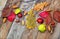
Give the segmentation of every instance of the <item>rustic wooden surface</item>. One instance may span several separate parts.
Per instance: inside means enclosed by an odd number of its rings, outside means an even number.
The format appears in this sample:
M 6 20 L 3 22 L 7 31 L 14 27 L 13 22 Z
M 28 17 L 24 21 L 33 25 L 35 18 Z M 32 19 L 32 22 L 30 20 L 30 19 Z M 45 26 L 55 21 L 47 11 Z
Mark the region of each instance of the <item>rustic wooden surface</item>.
M 35 29 L 30 30 L 26 29 L 26 27 L 19 24 L 21 23 L 16 23 L 15 20 L 18 19 L 16 15 L 16 18 L 13 23 L 12 23 L 8 21 L 6 23 L 2 24 L 2 27 L 0 29 L 0 39 L 60 39 L 60 23 L 58 23 L 57 22 L 56 27 L 53 34 L 48 33 L 47 30 L 45 33 L 41 33 L 37 30 L 37 26 Z M 53 10 L 60 9 L 59 6 L 60 8 L 60 0 L 44 0 L 42 1 L 46 1 L 52 4 L 49 4 L 51 5 L 46 8 L 45 9 L 49 8 Z

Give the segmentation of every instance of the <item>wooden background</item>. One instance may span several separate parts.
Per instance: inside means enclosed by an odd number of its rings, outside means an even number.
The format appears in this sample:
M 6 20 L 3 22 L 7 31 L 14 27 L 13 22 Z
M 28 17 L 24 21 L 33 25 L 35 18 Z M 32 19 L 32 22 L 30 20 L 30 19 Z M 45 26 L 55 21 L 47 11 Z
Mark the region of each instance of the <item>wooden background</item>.
M 19 24 L 21 23 L 16 23 L 15 20 L 19 18 L 16 16 L 16 18 L 13 23 L 8 21 L 5 23 L 3 23 L 1 28 L 0 29 L 0 39 L 60 39 L 60 23 L 58 23 L 57 22 L 56 27 L 53 34 L 48 33 L 47 30 L 45 33 L 41 33 L 36 29 L 38 28 L 36 28 L 32 30 L 30 30 L 26 29 L 26 27 Z M 51 6 L 46 7 L 44 10 L 49 8 L 53 10 L 55 10 L 60 9 L 60 0 L 39 0 L 36 2 L 41 1 L 45 1 L 51 4 L 49 5 Z M 16 2 L 21 1 L 19 0 L 16 1 L 16 0 L 11 1 L 13 0 L 7 0 L 8 2 L 7 1 L 6 5 L 10 2 L 12 1 L 12 5 Z M 20 6 L 20 4 L 16 5 L 19 6 Z

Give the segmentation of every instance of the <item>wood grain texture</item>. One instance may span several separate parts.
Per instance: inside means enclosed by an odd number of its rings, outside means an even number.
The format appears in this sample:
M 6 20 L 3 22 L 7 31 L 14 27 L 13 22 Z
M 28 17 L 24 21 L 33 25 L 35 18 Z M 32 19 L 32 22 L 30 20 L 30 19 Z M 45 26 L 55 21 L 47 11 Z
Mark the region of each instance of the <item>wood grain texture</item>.
M 10 21 L 6 22 L 7 23 L 3 24 L 0 30 L 0 39 L 60 39 L 60 23 L 58 23 L 57 22 L 56 27 L 53 34 L 50 34 L 50 33 L 46 31 L 45 33 L 42 33 L 37 30 L 37 26 L 35 29 L 29 30 L 25 28 L 27 27 L 20 25 L 20 24 L 15 22 L 15 20 L 13 23 L 9 22 Z M 46 7 L 44 10 L 48 9 L 49 7 L 51 10 L 55 10 L 60 9 L 59 6 L 60 8 L 60 0 L 44 0 L 42 1 L 46 1 L 51 4 L 49 5 L 51 6 Z M 13 2 L 15 3 L 16 1 L 16 0 Z M 51 14 L 52 16 L 52 11 Z M 40 0 L 40 1 L 41 1 L 42 0 Z M 17 18 L 17 17 L 16 16 L 16 18 Z M 11 25 L 12 24 L 12 27 Z M 10 27 L 11 27 L 11 28 L 10 29 Z
M 9 22 L 7 22 L 1 25 L 3 26 L 0 28 L 0 39 L 6 39 L 8 33 L 12 23 L 8 21 Z
M 24 28 L 26 27 L 19 24 L 21 23 L 17 23 L 15 22 L 17 18 L 18 19 L 17 15 L 16 18 L 13 23 L 9 33 L 8 34 L 7 39 L 20 39 L 23 32 L 23 30 L 24 32 L 26 28 Z

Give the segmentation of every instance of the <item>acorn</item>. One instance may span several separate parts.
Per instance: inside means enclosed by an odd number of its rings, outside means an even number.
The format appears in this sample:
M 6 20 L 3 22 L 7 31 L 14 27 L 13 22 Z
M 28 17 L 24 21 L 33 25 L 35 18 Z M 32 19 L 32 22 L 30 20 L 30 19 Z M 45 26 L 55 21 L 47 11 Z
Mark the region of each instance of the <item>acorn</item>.
M 3 22 L 4 24 L 7 20 L 7 18 L 3 18 Z
M 16 20 L 16 23 L 19 23 L 20 21 L 21 20 Z
M 17 5 L 13 5 L 12 8 L 14 9 L 19 7 Z
M 51 26 L 47 26 L 48 31 L 50 32 L 51 30 Z
M 24 16 L 27 15 L 27 11 L 24 11 Z
M 21 23 L 22 23 L 23 26 L 25 23 L 25 21 L 23 19 Z
M 47 28 L 48 32 L 50 32 L 52 34 L 54 30 L 52 26 L 48 26 Z

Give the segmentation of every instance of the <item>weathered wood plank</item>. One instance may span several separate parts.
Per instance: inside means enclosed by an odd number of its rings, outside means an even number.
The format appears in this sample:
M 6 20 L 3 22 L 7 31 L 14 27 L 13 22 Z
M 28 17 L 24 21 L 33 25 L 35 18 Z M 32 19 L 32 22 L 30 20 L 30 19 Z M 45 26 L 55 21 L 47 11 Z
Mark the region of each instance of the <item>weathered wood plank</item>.
M 26 27 L 19 24 L 21 23 L 17 23 L 15 22 L 16 20 L 15 18 L 15 21 L 13 23 L 9 33 L 7 37 L 7 39 L 20 39 L 23 32 L 23 30 L 24 32 L 26 28 L 24 28 Z M 17 18 L 19 17 L 15 17 Z
M 8 33 L 12 23 L 8 21 L 6 23 L 2 24 L 2 27 L 0 29 L 0 39 L 6 39 Z
M 26 29 L 25 26 L 21 26 L 18 22 L 17 24 L 14 20 L 12 27 L 10 26 L 12 23 L 8 22 L 2 25 L 1 29 L 0 30 L 0 39 L 6 39 L 7 36 L 7 39 L 60 39 L 60 23 L 57 24 L 55 30 L 53 34 L 48 33 L 47 31 L 44 33 L 40 33 L 37 29 L 37 28 L 30 30 Z M 59 4 L 60 1 L 58 0 L 46 0 L 46 1 L 51 3 L 51 5 L 47 8 L 51 8 L 52 10 L 56 9 L 60 9 L 59 6 L 60 8 L 60 2 Z M 11 27 L 11 29 L 9 28 Z M 10 29 L 10 31 L 8 30 Z M 8 33 L 8 37 L 7 35 Z M 9 31 L 9 34 L 8 32 Z M 4 37 L 3 38 L 3 36 L 4 36 Z

